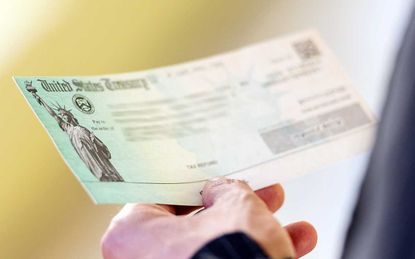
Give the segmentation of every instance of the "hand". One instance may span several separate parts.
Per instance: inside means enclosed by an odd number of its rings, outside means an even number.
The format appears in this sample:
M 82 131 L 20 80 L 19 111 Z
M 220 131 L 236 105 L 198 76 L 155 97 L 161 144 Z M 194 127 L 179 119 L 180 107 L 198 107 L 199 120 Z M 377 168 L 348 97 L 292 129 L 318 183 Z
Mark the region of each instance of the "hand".
M 202 196 L 205 209 L 199 213 L 189 217 L 179 215 L 190 211 L 184 207 L 177 207 L 166 205 L 126 205 L 112 221 L 102 240 L 102 251 L 105 258 L 189 258 L 199 249 L 208 242 L 224 234 L 233 232 L 242 231 L 256 241 L 271 258 L 298 258 L 308 253 L 315 247 L 317 240 L 317 235 L 315 230 L 309 223 L 303 222 L 294 223 L 283 228 L 274 218 L 272 213 L 278 210 L 282 205 L 284 198 L 284 193 L 280 184 L 259 190 L 255 194 L 248 185 L 241 181 L 220 178 L 214 181 L 210 181 L 205 185 Z

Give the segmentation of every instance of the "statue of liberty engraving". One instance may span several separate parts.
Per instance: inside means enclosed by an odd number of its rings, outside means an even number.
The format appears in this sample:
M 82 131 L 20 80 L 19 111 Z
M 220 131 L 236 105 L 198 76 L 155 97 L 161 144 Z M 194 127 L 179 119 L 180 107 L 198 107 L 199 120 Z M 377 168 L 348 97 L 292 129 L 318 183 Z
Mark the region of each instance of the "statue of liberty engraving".
M 124 180 L 109 160 L 111 159 L 111 154 L 106 145 L 90 131 L 86 128 L 80 125 L 78 121 L 69 109 L 60 106 L 58 103 L 52 108 L 38 95 L 35 87 L 33 86 L 31 81 L 26 81 L 26 90 L 32 94 L 39 104 L 43 106 L 46 110 L 57 122 L 60 127 L 68 136 L 73 147 L 81 159 L 96 178 L 104 182 L 122 182 Z

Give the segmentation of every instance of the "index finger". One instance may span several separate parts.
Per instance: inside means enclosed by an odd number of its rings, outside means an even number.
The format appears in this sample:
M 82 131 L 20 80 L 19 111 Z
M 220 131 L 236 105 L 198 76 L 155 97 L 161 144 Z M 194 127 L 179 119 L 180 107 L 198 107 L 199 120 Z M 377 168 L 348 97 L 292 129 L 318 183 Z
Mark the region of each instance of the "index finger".
M 284 190 L 281 184 L 275 184 L 270 186 L 260 189 L 255 192 L 259 198 L 264 201 L 270 211 L 274 213 L 282 206 L 285 198 Z M 194 211 L 203 207 L 204 206 L 194 206 L 172 205 L 167 205 L 157 204 L 171 213 L 177 215 L 186 215 Z
M 254 192 L 266 203 L 266 204 L 269 210 L 274 213 L 282 206 L 284 202 L 285 196 L 284 190 L 281 184 L 276 184 L 260 189 Z

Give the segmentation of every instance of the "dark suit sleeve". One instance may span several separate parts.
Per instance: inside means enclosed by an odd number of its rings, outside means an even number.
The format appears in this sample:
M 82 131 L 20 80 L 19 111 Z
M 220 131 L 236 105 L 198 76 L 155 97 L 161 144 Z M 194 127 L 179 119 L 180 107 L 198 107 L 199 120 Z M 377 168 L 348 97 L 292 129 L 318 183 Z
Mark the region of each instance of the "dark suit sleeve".
M 415 258 L 415 19 L 413 14 L 396 61 L 394 73 L 390 82 L 389 93 L 383 113 L 374 150 L 369 165 L 366 177 L 361 188 L 360 196 L 347 237 L 344 250 L 343 259 L 408 259 Z
M 191 259 L 220 259 L 224 258 L 247 259 L 262 259 L 269 258 L 265 253 L 259 246 L 258 244 L 245 234 L 241 232 L 237 232 L 235 233 L 227 234 L 213 240 L 208 243 L 198 251 L 196 253 Z

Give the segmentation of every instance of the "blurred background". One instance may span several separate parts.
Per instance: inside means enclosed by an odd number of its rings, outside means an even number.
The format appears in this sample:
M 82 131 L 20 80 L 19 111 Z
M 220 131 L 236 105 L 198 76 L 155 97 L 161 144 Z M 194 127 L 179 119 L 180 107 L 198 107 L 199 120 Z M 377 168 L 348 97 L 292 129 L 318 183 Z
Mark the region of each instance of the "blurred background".
M 11 79 L 12 75 L 83 75 L 125 72 L 153 68 L 204 57 L 303 29 L 316 28 L 338 56 L 359 91 L 378 115 L 381 109 L 385 90 L 395 56 L 412 4 L 410 0 L 312 0 L 227 0 L 169 0 L 106 1 L 46 0 L 0 0 L 0 230 L 0 258 L 100 258 L 99 240 L 108 223 L 120 207 L 108 205 L 94 205 L 66 166 L 46 134 Z M 335 259 L 339 257 L 344 236 L 368 155 L 360 155 L 286 184 L 286 204 L 276 216 L 284 223 L 305 219 L 315 224 L 320 236 L 317 248 L 306 259 Z

